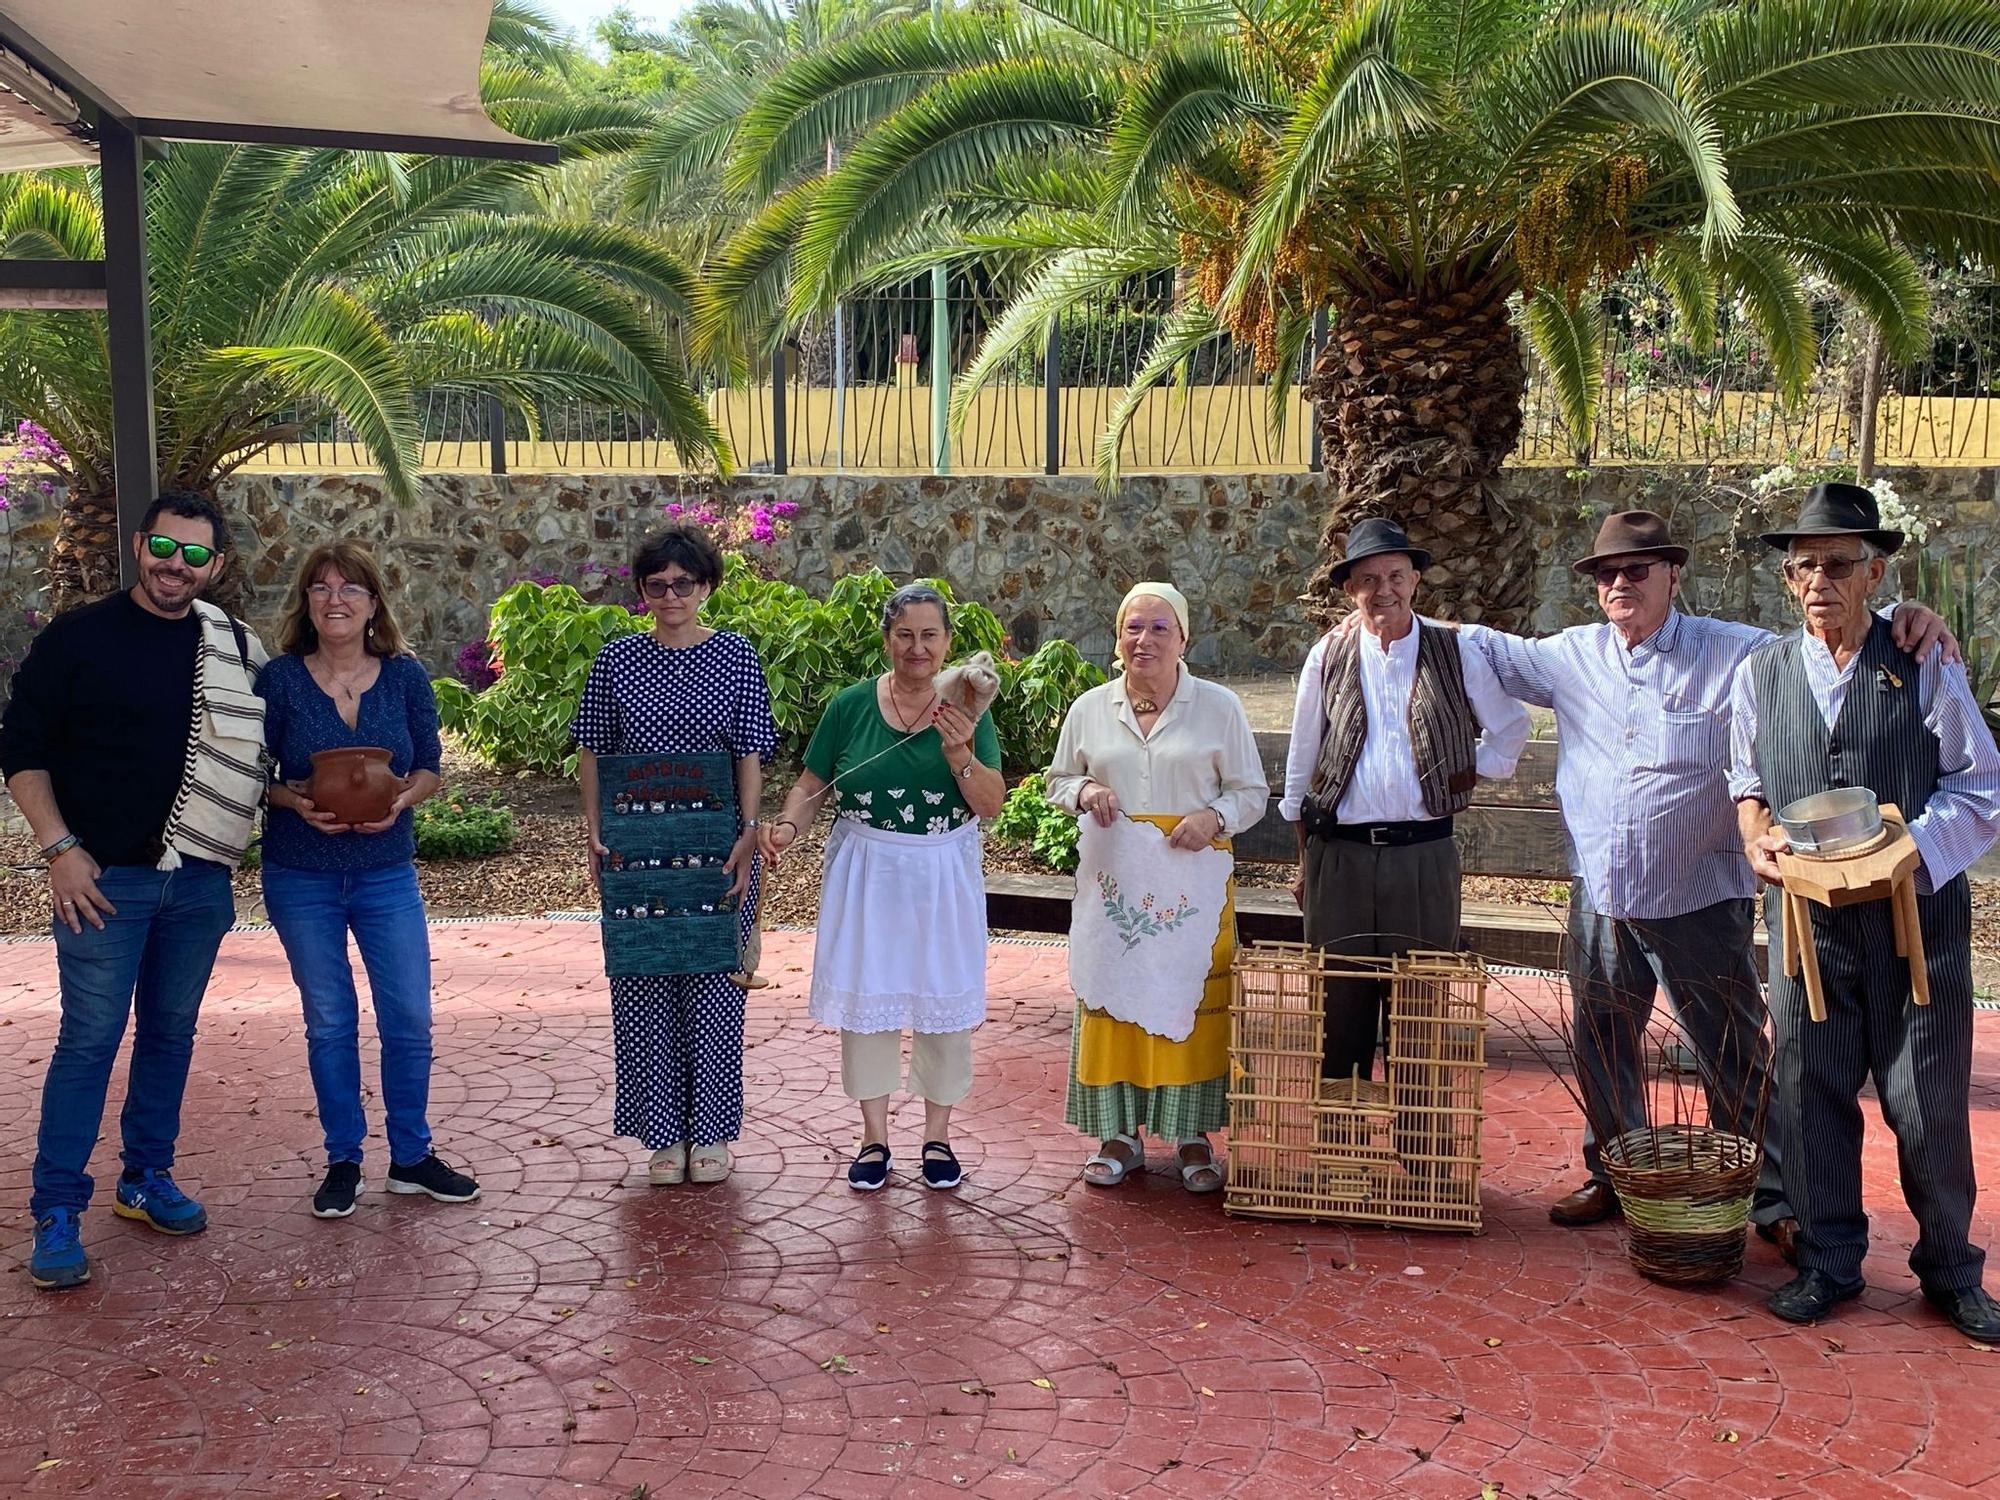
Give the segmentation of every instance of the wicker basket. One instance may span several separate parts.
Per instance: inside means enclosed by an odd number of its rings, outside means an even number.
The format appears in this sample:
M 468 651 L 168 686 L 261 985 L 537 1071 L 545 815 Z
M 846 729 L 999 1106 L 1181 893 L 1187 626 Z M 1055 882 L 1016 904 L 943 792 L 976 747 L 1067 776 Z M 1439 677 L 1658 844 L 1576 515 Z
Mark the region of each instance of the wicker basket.
M 1731 1279 L 1742 1267 L 1753 1190 L 1763 1163 L 1758 1143 L 1707 1125 L 1676 1125 L 1630 1131 L 1605 1143 L 1602 1158 L 1623 1207 L 1630 1260 L 1642 1275 L 1672 1285 L 1707 1285 Z

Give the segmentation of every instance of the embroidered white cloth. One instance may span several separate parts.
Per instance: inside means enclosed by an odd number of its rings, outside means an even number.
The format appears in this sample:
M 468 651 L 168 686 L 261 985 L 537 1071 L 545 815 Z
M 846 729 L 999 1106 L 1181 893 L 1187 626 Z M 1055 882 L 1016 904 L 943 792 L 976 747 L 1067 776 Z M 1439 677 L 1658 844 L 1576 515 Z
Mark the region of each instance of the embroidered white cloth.
M 1081 822 L 1078 871 L 1069 949 L 1069 971 L 1073 989 L 1085 1005 L 1172 1041 L 1184 1041 L 1191 1033 L 1210 969 L 1234 857 L 1227 851 L 1213 848 L 1185 852 L 1169 846 L 1166 833 L 1154 824 L 1121 817 L 1104 829 L 1086 815 Z
M 975 819 L 939 836 L 905 834 L 838 817 L 827 839 L 808 1010 L 811 1019 L 845 1030 L 868 1033 L 905 1029 L 928 1034 L 968 1030 L 985 1020 L 987 927 L 979 824 Z

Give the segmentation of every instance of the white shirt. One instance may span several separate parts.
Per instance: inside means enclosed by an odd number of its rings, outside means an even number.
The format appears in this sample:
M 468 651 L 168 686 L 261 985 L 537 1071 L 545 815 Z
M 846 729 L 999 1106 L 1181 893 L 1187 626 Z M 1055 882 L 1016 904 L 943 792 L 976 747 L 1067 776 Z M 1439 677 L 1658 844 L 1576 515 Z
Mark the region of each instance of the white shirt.
M 1416 676 L 1419 631 L 1413 627 L 1400 640 L 1386 643 L 1360 625 L 1361 680 L 1367 715 L 1367 732 L 1358 763 L 1338 807 L 1337 820 L 1343 823 L 1411 822 L 1431 819 L 1423 798 L 1409 726 L 1409 702 Z M 1499 780 L 1511 775 L 1530 734 L 1527 709 L 1506 694 L 1481 651 L 1468 649 L 1455 637 L 1466 690 L 1481 728 L 1475 751 L 1475 769 L 1482 779 Z M 1300 674 L 1280 813 L 1287 821 L 1297 821 L 1315 771 L 1327 725 L 1322 688 L 1329 635 L 1314 645 Z
M 1268 806 L 1269 788 L 1242 702 L 1226 687 L 1196 678 L 1183 664 L 1175 692 L 1158 714 L 1150 734 L 1142 734 L 1122 676 L 1085 692 L 1069 708 L 1046 780 L 1046 793 L 1054 804 L 1075 813 L 1086 781 L 1110 786 L 1125 813 L 1184 816 L 1206 807 L 1222 818 L 1222 836 L 1235 836 L 1259 821 Z

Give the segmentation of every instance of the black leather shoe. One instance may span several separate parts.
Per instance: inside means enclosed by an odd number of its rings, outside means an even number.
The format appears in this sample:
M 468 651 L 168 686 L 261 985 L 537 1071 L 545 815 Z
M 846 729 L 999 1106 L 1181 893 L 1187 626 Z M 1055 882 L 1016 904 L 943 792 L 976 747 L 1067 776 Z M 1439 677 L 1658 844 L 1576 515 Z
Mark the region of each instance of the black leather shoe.
M 1955 1327 L 1968 1338 L 1985 1343 L 2000 1344 L 2000 1304 L 1980 1287 L 1957 1291 L 1924 1286 L 1924 1297 L 1942 1311 Z
M 1607 1183 L 1594 1180 L 1557 1201 L 1549 1208 L 1550 1219 L 1555 1223 L 1567 1227 L 1579 1227 L 1600 1222 L 1621 1213 L 1619 1201 L 1613 1188 Z
M 1769 1310 L 1779 1318 L 1796 1323 L 1810 1323 L 1825 1318 L 1838 1305 L 1857 1296 L 1865 1289 L 1866 1282 L 1858 1278 L 1850 1282 L 1839 1281 L 1824 1272 L 1815 1269 L 1806 1271 L 1771 1295 L 1767 1303 Z

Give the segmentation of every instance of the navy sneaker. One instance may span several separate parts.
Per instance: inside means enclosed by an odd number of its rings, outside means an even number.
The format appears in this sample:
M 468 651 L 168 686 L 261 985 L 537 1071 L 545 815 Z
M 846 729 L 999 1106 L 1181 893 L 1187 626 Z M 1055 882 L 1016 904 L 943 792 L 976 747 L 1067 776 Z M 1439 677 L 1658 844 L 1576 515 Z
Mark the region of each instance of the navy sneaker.
M 79 1214 L 70 1208 L 54 1208 L 36 1224 L 33 1250 L 28 1267 L 33 1285 L 46 1289 L 65 1289 L 89 1282 L 91 1274 L 87 1257 L 81 1245 Z
M 205 1209 L 175 1184 L 170 1174 L 162 1169 L 144 1169 L 134 1181 L 121 1178 L 116 1190 L 112 1211 L 119 1216 L 143 1221 L 158 1232 L 178 1236 L 196 1233 L 206 1228 L 208 1221 Z
M 880 1189 L 887 1180 L 892 1154 L 887 1144 L 873 1143 L 864 1145 L 848 1169 L 848 1180 L 851 1187 L 858 1191 L 870 1192 Z
M 311 1211 L 315 1217 L 326 1218 L 346 1217 L 353 1213 L 361 1183 L 361 1169 L 358 1163 L 347 1161 L 330 1163 L 322 1185 L 312 1198 Z
M 471 1201 L 479 1196 L 479 1186 L 474 1179 L 447 1166 L 434 1153 L 413 1164 L 391 1166 L 385 1180 L 388 1192 L 402 1194 L 426 1194 L 437 1201 L 455 1203 Z

